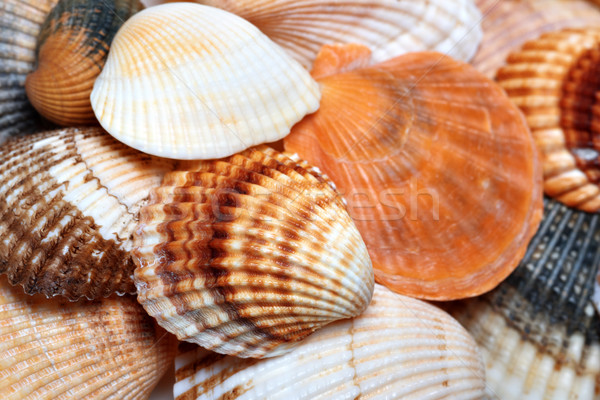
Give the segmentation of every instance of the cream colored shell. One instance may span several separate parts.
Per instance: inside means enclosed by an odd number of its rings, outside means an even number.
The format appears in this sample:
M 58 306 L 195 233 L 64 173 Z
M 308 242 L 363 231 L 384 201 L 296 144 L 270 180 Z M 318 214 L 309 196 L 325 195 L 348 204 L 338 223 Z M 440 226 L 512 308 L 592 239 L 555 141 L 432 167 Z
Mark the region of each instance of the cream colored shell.
M 141 151 L 158 156 L 179 159 L 209 159 L 227 156 L 257 144 L 279 140 L 289 133 L 290 128 L 305 115 L 318 109 L 320 94 L 318 85 L 300 65 L 250 23 L 223 10 L 191 3 L 173 3 L 150 8 L 138 13 L 125 23 L 114 38 L 105 67 L 96 81 L 91 96 L 92 107 L 102 126 L 117 139 Z

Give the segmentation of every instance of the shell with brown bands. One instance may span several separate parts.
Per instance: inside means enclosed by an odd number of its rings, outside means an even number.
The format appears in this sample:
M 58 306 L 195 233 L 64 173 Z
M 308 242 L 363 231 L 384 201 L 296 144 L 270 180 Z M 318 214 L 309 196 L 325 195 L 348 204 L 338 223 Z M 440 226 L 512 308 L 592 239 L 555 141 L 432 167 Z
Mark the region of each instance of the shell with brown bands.
M 48 16 L 39 35 L 36 52 L 37 58 L 37 68 L 28 75 L 26 82 L 27 95 L 33 105 L 44 117 L 57 124 L 64 126 L 74 126 L 94 123 L 96 119 L 90 103 L 90 96 L 94 82 L 104 66 L 113 37 L 124 22 L 142 7 L 138 0 L 111 0 L 105 1 L 83 0 L 60 0 Z

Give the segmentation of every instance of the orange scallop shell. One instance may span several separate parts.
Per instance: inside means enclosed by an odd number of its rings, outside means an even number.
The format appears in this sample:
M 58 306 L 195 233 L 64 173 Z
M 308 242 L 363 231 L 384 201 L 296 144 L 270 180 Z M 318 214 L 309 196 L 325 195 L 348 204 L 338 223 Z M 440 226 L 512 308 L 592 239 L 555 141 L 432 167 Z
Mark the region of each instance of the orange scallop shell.
M 348 203 L 349 210 L 369 249 L 377 281 L 400 293 L 420 298 L 446 300 L 474 296 L 492 289 L 516 267 L 539 223 L 542 212 L 541 173 L 533 140 L 520 113 L 499 87 L 468 65 L 437 53 L 412 53 L 377 65 L 326 76 L 334 70 L 346 70 L 350 51 L 365 57 L 355 46 L 338 46 L 324 46 L 314 71 L 326 71 L 315 76 L 322 88 L 322 99 L 319 111 L 303 119 L 284 140 L 285 148 L 319 167 L 333 179 Z

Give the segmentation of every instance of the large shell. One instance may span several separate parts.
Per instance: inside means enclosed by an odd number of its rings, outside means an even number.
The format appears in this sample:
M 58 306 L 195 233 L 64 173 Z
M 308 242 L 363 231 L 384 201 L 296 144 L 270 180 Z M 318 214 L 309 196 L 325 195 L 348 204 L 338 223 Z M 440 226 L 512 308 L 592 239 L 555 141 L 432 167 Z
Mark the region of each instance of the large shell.
M 483 398 L 485 377 L 481 356 L 474 341 L 460 325 L 447 314 L 432 305 L 393 293 L 380 285 L 376 285 L 372 303 L 364 314 L 351 320 L 336 322 L 311 336 L 288 354 L 273 359 L 259 360 L 243 360 L 211 353 L 203 349 L 182 345 L 180 354 L 176 360 L 176 384 L 174 389 L 176 400 L 196 399 L 201 400 L 230 399 L 262 400 L 391 399 L 459 399 L 463 400 Z
M 0 63 L 0 145 L 10 137 L 33 132 L 41 127 L 41 122 L 39 117 L 27 99 L 24 85 L 27 73 L 34 69 L 36 41 L 42 25 L 51 8 L 59 0 L 3 0 L 0 4 Z
M 272 149 L 263 146 L 257 149 L 250 149 L 221 161 L 195 162 L 166 175 L 162 187 L 152 192 L 151 205 L 142 208 L 135 252 L 140 264 L 135 272 L 138 300 L 159 323 L 182 340 L 190 341 L 217 352 L 245 357 L 273 356 L 288 350 L 291 345 L 332 321 L 357 316 L 367 307 L 373 291 L 373 272 L 366 248 L 341 199 L 327 180 L 317 172 Z
M 510 54 L 507 65 L 499 70 L 497 76 L 498 83 L 504 88 L 513 102 L 521 108 L 531 129 L 542 157 L 544 172 L 544 189 L 547 194 L 570 206 L 592 212 L 600 211 L 600 143 L 592 128 L 592 111 L 595 101 L 595 94 L 600 88 L 600 29 L 566 30 L 544 34 L 540 38 L 526 43 L 521 50 Z
M 95 123 L 96 119 L 90 103 L 90 96 L 94 82 L 101 71 L 107 56 L 112 39 L 126 19 L 143 7 L 137 0 L 59 0 L 46 19 L 37 41 L 37 68 L 26 77 L 26 91 L 29 99 L 35 108 L 46 118 L 60 126 L 75 126 Z
M 509 278 L 493 292 L 482 297 L 461 302 L 451 312 L 475 338 L 481 347 L 486 364 L 488 388 L 494 400 L 530 400 L 562 399 L 595 400 L 600 394 L 600 318 L 594 311 L 591 299 L 595 277 L 600 263 L 600 216 L 573 210 L 552 200 L 546 200 L 545 217 L 521 264 Z
M 354 46 L 330 46 L 324 48 L 315 68 L 323 94 L 320 109 L 300 122 L 284 140 L 286 150 L 297 154 L 319 167 L 335 181 L 349 204 L 349 210 L 368 247 L 374 265 L 376 280 L 400 293 L 427 299 L 446 300 L 478 295 L 495 287 L 516 267 L 538 225 L 542 211 L 541 173 L 533 141 L 520 113 L 498 86 L 467 65 L 437 53 L 413 53 L 370 67 L 360 68 L 360 62 L 349 55 L 366 56 Z
M 500 67 L 504 65 L 508 54 L 521 46 L 527 41 L 539 37 L 542 33 L 567 28 L 579 28 L 587 26 L 598 26 L 600 22 L 600 10 L 587 0 L 475 0 L 483 15 L 481 24 L 484 33 L 482 42 L 472 62 L 477 69 L 492 79 Z
M 164 173 L 173 167 L 172 162 L 140 153 L 118 142 L 98 128 L 87 128 L 52 131 L 24 137 L 5 144 L 0 151 L 0 272 L 7 274 L 11 283 L 24 285 L 27 294 L 42 293 L 48 296 L 63 295 L 73 300 L 83 296 L 91 299 L 106 296 L 115 291 L 122 293 L 135 291 L 132 279 L 134 264 L 129 253 L 132 246 L 131 239 L 140 207 L 145 204 L 151 188 L 159 186 Z
M 159 156 L 181 159 L 207 159 L 227 156 L 257 144 L 278 140 L 289 133 L 290 127 L 308 113 L 317 110 L 320 96 L 318 85 L 300 65 L 247 21 L 220 9 L 189 3 L 176 3 L 152 7 L 137 14 L 125 23 L 115 38 L 105 67 L 95 84 L 91 99 L 95 113 L 103 127 L 119 140 L 142 151 Z
M 146 399 L 160 378 L 171 365 L 175 352 L 175 340 L 171 335 L 156 326 L 134 299 L 127 297 L 105 299 L 101 301 L 70 303 L 66 300 L 47 299 L 25 295 L 20 287 L 11 287 L 2 276 L 0 286 L 0 397 L 5 400 L 106 399 Z
M 442 52 L 467 62 L 474 55 L 482 36 L 480 25 L 481 15 L 472 0 L 437 0 L 424 2 L 420 0 L 399 1 L 395 0 L 353 0 L 349 1 L 329 0 L 325 1 L 303 0 L 196 0 L 196 2 L 225 9 L 247 19 L 306 67 L 310 69 L 321 47 L 326 44 L 337 43 L 360 43 L 373 50 L 373 62 L 380 62 L 408 52 L 431 50 Z

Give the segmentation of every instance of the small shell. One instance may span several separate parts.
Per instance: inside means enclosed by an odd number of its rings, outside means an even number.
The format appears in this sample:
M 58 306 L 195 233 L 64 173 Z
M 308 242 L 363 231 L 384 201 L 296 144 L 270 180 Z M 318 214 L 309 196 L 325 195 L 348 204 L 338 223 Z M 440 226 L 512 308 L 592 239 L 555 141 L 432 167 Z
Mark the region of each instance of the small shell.
M 475 0 L 484 17 L 482 19 L 483 39 L 472 63 L 478 70 L 490 78 L 494 77 L 498 69 L 505 64 L 508 54 L 521 46 L 527 41 L 536 38 L 543 33 L 570 27 L 577 28 L 588 26 L 598 26 L 600 22 L 600 11 L 586 0 Z
M 42 25 L 47 15 L 58 0 L 3 0 L 0 4 L 0 30 L 1 34 L 0 45 L 0 145 L 11 137 L 26 134 L 40 129 L 42 123 L 39 117 L 27 99 L 24 85 L 26 76 L 34 68 L 36 41 Z
M 217 352 L 245 357 L 273 356 L 287 351 L 293 344 L 330 322 L 359 315 L 367 306 L 373 291 L 373 272 L 366 248 L 338 195 L 327 180 L 315 170 L 307 169 L 301 163 L 262 145 L 221 161 L 199 161 L 167 174 L 160 188 L 152 192 L 150 205 L 142 209 L 134 254 L 140 259 L 135 275 L 139 303 L 164 327 L 182 340 L 190 341 Z
M 521 50 L 510 55 L 505 66 L 498 71 L 497 80 L 515 104 L 520 107 L 526 117 L 542 157 L 544 172 L 544 188 L 546 193 L 567 205 L 591 212 L 597 212 L 600 208 L 600 144 L 592 129 L 592 109 L 595 102 L 595 92 L 600 89 L 598 74 L 600 62 L 600 29 L 566 30 L 544 34 L 538 39 L 526 43 Z
M 352 0 L 348 1 L 330 0 L 323 1 L 305 0 L 198 0 L 195 2 L 225 9 L 250 21 L 303 65 L 310 69 L 321 47 L 326 44 L 337 43 L 356 43 L 365 45 L 373 51 L 373 62 L 380 62 L 408 52 L 431 50 L 442 52 L 465 61 L 470 60 L 475 53 L 482 36 L 480 25 L 481 15 L 472 0 L 436 0 L 424 2 L 420 0 L 399 1 L 395 0 Z
M 7 274 L 12 284 L 22 284 L 28 294 L 42 293 L 47 296 L 62 295 L 74 300 L 82 296 L 89 298 L 105 297 L 116 291 L 120 293 L 135 291 L 132 279 L 134 264 L 129 253 L 132 246 L 131 237 L 136 224 L 139 209 L 147 200 L 150 188 L 159 186 L 164 173 L 174 167 L 171 162 L 142 154 L 118 142 L 97 127 L 44 132 L 11 141 L 0 148 L 0 272 Z
M 1 277 L 0 288 L 0 396 L 3 400 L 114 399 L 145 399 L 172 363 L 175 353 L 175 341 L 173 337 L 156 326 L 134 299 L 126 297 L 105 299 L 101 301 L 72 303 L 64 300 L 26 296 L 19 287 L 12 287 Z
M 540 221 L 542 209 L 541 173 L 533 141 L 521 114 L 499 87 L 469 66 L 437 53 L 412 53 L 374 66 L 348 71 L 344 62 L 329 68 L 332 61 L 344 60 L 358 66 L 365 63 L 352 60 L 347 54 L 365 55 L 352 46 L 324 46 L 314 69 L 323 94 L 319 111 L 302 119 L 284 140 L 285 148 L 319 167 L 336 182 L 348 203 L 350 212 L 369 249 L 377 281 L 402 294 L 428 299 L 448 300 L 478 295 L 495 287 L 517 266 Z M 346 72 L 333 74 L 337 69 Z
M 25 84 L 28 98 L 41 115 L 58 125 L 73 126 L 95 123 L 96 121 L 89 99 L 94 82 L 103 67 L 112 39 L 123 22 L 143 6 L 136 0 L 104 0 L 100 2 L 93 0 L 59 0 L 46 19 L 38 38 L 36 55 L 37 59 L 36 69 L 28 75 Z
M 220 9 L 189 3 L 174 3 L 149 8 L 137 14 L 125 23 L 114 39 L 105 67 L 95 84 L 91 99 L 95 113 L 103 127 L 119 140 L 139 150 L 159 156 L 180 159 L 206 159 L 224 157 L 257 144 L 278 140 L 289 133 L 290 127 L 305 115 L 317 109 L 320 95 L 318 85 L 302 67 L 247 21 Z
M 447 314 L 432 305 L 393 293 L 380 285 L 376 285 L 372 303 L 362 315 L 354 319 L 333 323 L 310 337 L 289 353 L 277 358 L 262 360 L 243 360 L 211 353 L 203 349 L 186 345 L 179 346 L 181 354 L 176 358 L 176 382 L 174 390 L 176 400 L 192 399 L 205 400 L 223 399 L 284 400 L 369 399 L 429 399 L 483 399 L 485 374 L 479 351 L 473 340 L 461 326 Z
M 521 264 L 509 278 L 494 291 L 480 298 L 468 300 L 455 304 L 451 312 L 475 338 L 481 347 L 487 368 L 487 380 L 491 398 L 500 400 L 545 399 L 564 399 L 595 400 L 600 392 L 600 318 L 594 311 L 591 299 L 595 278 L 600 262 L 600 215 L 578 212 L 549 199 L 545 203 L 545 217 Z

